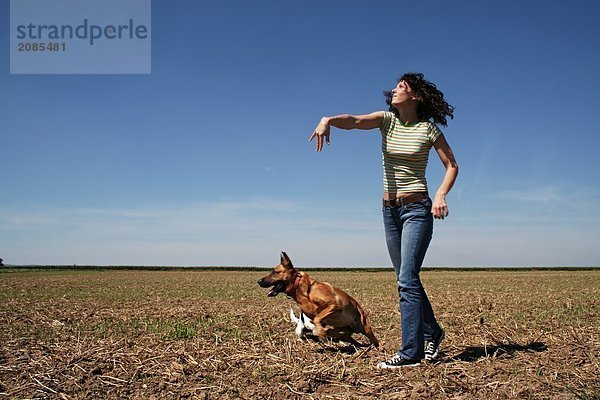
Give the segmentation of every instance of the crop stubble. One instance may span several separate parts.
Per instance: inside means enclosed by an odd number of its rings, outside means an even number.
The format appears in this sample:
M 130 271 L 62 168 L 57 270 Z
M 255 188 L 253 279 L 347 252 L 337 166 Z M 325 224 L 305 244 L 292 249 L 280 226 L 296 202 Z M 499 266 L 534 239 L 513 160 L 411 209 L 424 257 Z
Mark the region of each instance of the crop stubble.
M 381 348 L 356 349 L 344 344 L 297 340 L 287 314 L 294 303 L 283 295 L 269 299 L 255 281 L 266 272 L 246 271 L 5 271 L 0 272 L 0 398 L 123 398 L 292 399 L 299 398 L 374 399 L 408 398 L 473 399 L 600 399 L 600 271 L 423 271 L 424 284 L 447 335 L 440 362 L 400 371 L 381 371 L 374 368 L 377 362 L 392 355 L 400 344 L 399 314 L 393 272 L 313 271 L 311 276 L 343 288 L 368 309 L 375 333 L 382 342 Z

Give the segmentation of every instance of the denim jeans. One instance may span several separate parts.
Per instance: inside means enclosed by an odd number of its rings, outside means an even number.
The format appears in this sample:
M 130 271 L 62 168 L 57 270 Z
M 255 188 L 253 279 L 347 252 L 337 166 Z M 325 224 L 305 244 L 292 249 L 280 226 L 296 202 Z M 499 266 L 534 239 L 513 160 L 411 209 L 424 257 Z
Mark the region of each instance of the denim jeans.
M 433 339 L 441 329 L 435 318 L 431 305 L 420 280 L 419 274 L 433 231 L 433 217 L 431 213 L 432 203 L 430 197 L 422 201 L 408 204 L 401 207 L 383 207 L 383 215 L 386 239 L 390 257 L 396 273 L 399 296 L 399 307 L 401 315 L 402 339 L 402 348 L 397 352 L 401 357 L 413 360 L 419 360 L 424 358 L 424 341 Z

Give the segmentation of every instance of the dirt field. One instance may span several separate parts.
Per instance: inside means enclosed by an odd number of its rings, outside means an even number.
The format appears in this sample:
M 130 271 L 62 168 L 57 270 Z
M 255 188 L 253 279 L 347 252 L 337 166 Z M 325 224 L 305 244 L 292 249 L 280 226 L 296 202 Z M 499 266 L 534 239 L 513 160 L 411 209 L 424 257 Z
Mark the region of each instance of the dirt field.
M 392 355 L 400 344 L 400 332 L 393 272 L 311 272 L 312 276 L 345 289 L 369 310 L 374 330 L 383 345 L 378 349 L 357 349 L 341 344 L 297 340 L 288 316 L 293 302 L 283 295 L 271 299 L 255 282 L 266 272 L 246 271 L 30 271 L 0 270 L 0 399 L 27 398 L 76 399 L 103 398 L 175 399 L 182 398 L 219 399 L 396 399 L 600 399 L 600 271 L 423 271 L 423 281 L 447 334 L 440 362 L 398 371 L 380 371 L 375 368 L 376 363 Z

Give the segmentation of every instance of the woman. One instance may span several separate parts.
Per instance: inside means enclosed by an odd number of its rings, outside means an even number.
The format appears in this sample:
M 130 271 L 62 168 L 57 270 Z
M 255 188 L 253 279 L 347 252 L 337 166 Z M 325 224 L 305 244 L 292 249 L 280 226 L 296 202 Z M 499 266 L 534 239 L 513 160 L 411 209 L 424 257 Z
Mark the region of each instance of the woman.
M 445 197 L 452 187 L 458 174 L 458 166 L 448 143 L 436 124 L 447 125 L 447 117 L 453 118 L 454 108 L 445 101 L 443 93 L 420 73 L 409 73 L 402 76 L 394 90 L 384 92 L 389 110 L 363 115 L 341 115 L 330 117 L 323 117 L 311 136 L 309 142 L 316 138 L 316 151 L 320 153 L 325 143 L 330 144 L 330 127 L 365 130 L 379 128 L 382 136 L 383 169 L 384 173 L 383 216 L 388 251 L 397 276 L 402 332 L 402 348 L 390 359 L 379 363 L 377 368 L 396 368 L 419 365 L 422 359 L 435 360 L 445 333 L 436 320 L 431 305 L 420 280 L 419 274 L 433 231 L 433 218 L 443 219 L 449 215 Z M 432 201 L 428 194 L 425 172 L 431 147 L 435 149 L 446 170 L 444 178 Z

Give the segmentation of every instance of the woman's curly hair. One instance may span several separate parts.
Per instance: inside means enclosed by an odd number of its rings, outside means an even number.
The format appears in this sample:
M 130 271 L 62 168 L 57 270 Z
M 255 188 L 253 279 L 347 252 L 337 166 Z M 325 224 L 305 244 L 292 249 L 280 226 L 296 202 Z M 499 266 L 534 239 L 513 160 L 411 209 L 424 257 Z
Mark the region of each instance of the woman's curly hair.
M 420 121 L 432 121 L 447 127 L 447 115 L 453 120 L 454 107 L 447 103 L 444 99 L 444 94 L 432 83 L 424 79 L 423 73 L 405 73 L 399 80 L 407 83 L 420 100 L 417 109 L 417 115 Z M 384 91 L 386 102 L 389 106 L 389 111 L 393 112 L 397 115 L 400 113 L 391 105 L 392 97 L 392 91 Z

